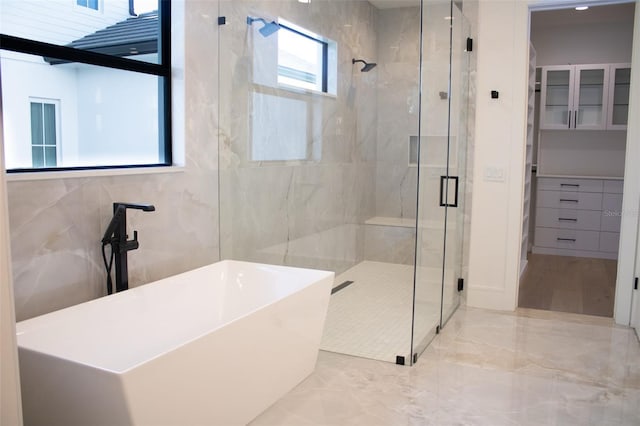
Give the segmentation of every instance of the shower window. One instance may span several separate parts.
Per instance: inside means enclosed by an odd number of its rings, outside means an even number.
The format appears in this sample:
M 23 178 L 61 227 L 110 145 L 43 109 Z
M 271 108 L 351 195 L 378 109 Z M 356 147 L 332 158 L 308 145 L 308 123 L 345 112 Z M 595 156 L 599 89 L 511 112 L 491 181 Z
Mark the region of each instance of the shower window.
M 278 33 L 278 84 L 322 92 L 327 92 L 327 67 L 328 43 L 320 39 L 317 35 L 295 27 L 291 24 L 281 20 L 280 25 L 281 29 Z
M 337 89 L 337 44 L 333 41 L 280 18 L 276 21 L 258 17 L 248 17 L 248 23 L 252 26 L 253 36 L 253 81 L 256 85 L 280 89 L 316 93 L 327 93 L 335 96 Z

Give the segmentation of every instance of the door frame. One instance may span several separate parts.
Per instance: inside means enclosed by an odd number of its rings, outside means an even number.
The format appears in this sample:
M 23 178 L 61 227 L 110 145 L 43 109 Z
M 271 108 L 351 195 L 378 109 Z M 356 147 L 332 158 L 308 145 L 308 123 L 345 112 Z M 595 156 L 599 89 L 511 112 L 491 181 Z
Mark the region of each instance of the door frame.
M 614 312 L 614 320 L 618 324 L 627 326 L 631 325 L 632 300 L 635 294 L 633 289 L 635 273 L 636 259 L 638 255 L 636 242 L 639 230 L 638 209 L 640 202 L 640 170 L 634 166 L 640 156 L 640 123 L 629 121 L 627 129 L 626 160 L 625 164 L 623 202 L 615 297 Z M 591 6 L 600 6 L 635 2 L 635 13 L 632 55 L 632 87 L 637 88 L 640 84 L 640 54 L 638 54 L 640 43 L 640 0 L 584 0 L 580 1 L 572 0 L 529 0 L 529 23 L 531 18 L 531 13 L 537 11 L 569 8 L 586 5 Z M 640 107 L 640 90 L 631 91 L 629 116 L 637 114 Z M 529 40 L 531 30 L 529 25 L 526 30 Z M 636 294 L 635 299 L 640 303 L 640 298 Z M 640 312 L 636 316 L 640 323 Z

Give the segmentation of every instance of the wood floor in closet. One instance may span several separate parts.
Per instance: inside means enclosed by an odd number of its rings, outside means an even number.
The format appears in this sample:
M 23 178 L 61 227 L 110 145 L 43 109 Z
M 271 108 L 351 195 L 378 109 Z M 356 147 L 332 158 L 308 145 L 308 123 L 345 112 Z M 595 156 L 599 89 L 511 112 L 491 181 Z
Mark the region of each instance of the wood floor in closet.
M 520 284 L 519 297 L 519 307 L 609 317 L 613 315 L 617 261 L 613 260 L 534 254 L 529 254 L 528 265 Z

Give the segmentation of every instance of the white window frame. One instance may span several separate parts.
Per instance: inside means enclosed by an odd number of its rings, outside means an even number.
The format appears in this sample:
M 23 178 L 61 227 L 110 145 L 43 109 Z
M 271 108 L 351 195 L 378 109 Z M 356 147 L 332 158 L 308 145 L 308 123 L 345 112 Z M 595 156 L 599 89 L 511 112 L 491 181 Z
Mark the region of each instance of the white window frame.
M 56 165 L 62 162 L 61 154 L 62 150 L 61 143 L 61 131 L 60 108 L 60 100 L 58 99 L 43 98 L 37 97 L 29 97 L 29 112 L 32 103 L 47 104 L 54 106 L 55 134 L 56 138 L 55 144 L 56 152 Z M 34 148 L 33 139 L 33 134 L 30 134 L 30 147 Z M 30 129 L 32 129 L 30 112 L 29 114 Z M 37 146 L 42 146 L 43 150 L 45 146 L 53 146 L 44 144 Z M 45 165 L 40 167 L 47 167 L 45 159 Z M 33 156 L 32 158 L 32 165 L 33 163 Z M 43 124 L 44 126 L 44 119 Z
M 72 0 L 74 4 L 75 7 L 82 8 L 82 10 L 87 10 L 95 12 L 101 12 L 102 10 L 103 4 L 103 0 L 97 0 L 97 9 L 95 9 L 89 6 L 89 1 L 91 0 L 81 0 L 86 4 L 78 4 L 78 0 Z

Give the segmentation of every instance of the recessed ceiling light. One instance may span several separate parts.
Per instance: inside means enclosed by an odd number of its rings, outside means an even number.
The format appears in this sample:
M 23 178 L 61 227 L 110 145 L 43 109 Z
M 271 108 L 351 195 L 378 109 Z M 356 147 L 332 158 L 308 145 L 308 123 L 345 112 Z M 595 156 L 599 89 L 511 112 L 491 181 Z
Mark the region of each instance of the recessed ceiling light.
M 299 3 L 311 3 L 311 0 L 298 0 Z
M 575 7 L 575 10 L 579 11 L 583 11 L 589 9 L 589 7 L 587 6 L 577 6 L 579 7 Z

